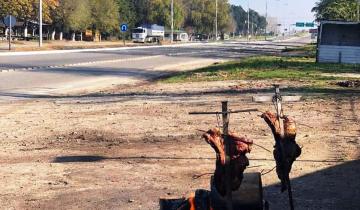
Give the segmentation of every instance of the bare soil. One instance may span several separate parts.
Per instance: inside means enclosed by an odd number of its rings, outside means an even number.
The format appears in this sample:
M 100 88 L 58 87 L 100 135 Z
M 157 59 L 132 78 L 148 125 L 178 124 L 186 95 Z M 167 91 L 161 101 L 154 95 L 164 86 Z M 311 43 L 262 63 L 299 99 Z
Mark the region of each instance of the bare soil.
M 251 96 L 257 94 L 270 94 L 271 82 L 266 81 L 254 82 L 218 82 L 177 84 L 147 84 L 135 87 L 119 87 L 90 96 L 76 97 L 69 96 L 21 101 L 4 102 L 0 104 L 1 117 L 0 122 L 0 201 L 2 209 L 146 209 L 158 209 L 158 198 L 165 196 L 186 196 L 198 188 L 209 189 L 209 175 L 194 180 L 194 175 L 213 172 L 215 164 L 215 153 L 200 137 L 202 133 L 196 129 L 206 130 L 219 125 L 216 116 L 189 116 L 188 111 L 211 111 L 220 109 L 220 101 L 229 100 L 231 109 L 257 108 L 261 110 L 273 110 L 272 105 L 251 102 Z M 360 163 L 359 159 L 360 127 L 360 95 L 326 93 L 326 95 L 315 95 L 307 94 L 301 102 L 285 104 L 285 113 L 295 118 L 298 124 L 297 142 L 302 146 L 303 152 L 299 160 L 295 162 L 291 173 L 296 209 L 360 209 Z M 231 115 L 231 129 L 254 140 L 258 144 L 271 150 L 274 143 L 270 130 L 260 117 L 258 112 Z M 275 170 L 262 176 L 264 188 L 264 198 L 270 202 L 271 209 L 288 209 L 286 193 L 281 194 Z M 275 165 L 272 154 L 258 147 L 254 147 L 250 156 L 250 166 L 247 171 L 269 172 Z M 285 86 L 297 87 L 304 84 L 283 82 Z

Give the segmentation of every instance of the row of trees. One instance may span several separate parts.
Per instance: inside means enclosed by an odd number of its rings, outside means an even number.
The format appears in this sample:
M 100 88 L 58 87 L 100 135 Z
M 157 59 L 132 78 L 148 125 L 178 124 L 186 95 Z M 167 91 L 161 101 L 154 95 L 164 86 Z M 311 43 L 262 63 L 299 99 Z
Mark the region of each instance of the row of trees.
M 251 34 L 256 34 L 265 32 L 265 29 L 267 25 L 267 21 L 266 18 L 255 11 L 250 9 L 249 14 L 249 24 L 247 23 L 248 21 L 248 15 L 246 11 L 240 6 L 231 5 L 231 10 L 232 16 L 234 20 L 235 26 L 236 30 L 238 33 L 247 34 L 247 30 L 249 29 Z
M 82 32 L 88 29 L 100 31 L 102 35 L 107 35 L 118 32 L 120 23 L 128 23 L 130 28 L 146 23 L 155 23 L 170 28 L 171 20 L 170 12 L 171 0 L 43 0 L 43 17 L 45 22 L 51 25 L 53 31 L 72 33 L 72 38 L 75 38 L 75 32 Z M 174 23 L 175 29 L 184 29 L 191 33 L 214 34 L 216 5 L 214 0 L 174 0 Z M 247 14 L 240 6 L 231 6 L 227 0 L 218 0 L 218 25 L 219 33 L 244 31 Z M 0 17 L 11 14 L 24 21 L 25 25 L 30 22 L 38 19 L 38 10 L 39 0 L 0 0 Z M 251 9 L 250 13 L 252 26 L 255 26 L 255 31 L 266 26 L 266 19 Z
M 331 20 L 352 21 L 357 21 L 358 19 L 357 9 L 359 2 L 360 4 L 359 0 L 319 0 L 316 4 L 316 6 L 311 10 L 316 13 L 316 17 L 318 21 L 325 20 Z

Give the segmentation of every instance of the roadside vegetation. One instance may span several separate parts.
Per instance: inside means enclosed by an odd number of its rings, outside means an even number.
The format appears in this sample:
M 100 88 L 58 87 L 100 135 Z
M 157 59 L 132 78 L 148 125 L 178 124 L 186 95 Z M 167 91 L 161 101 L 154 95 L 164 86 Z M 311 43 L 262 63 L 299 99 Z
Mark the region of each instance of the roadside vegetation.
M 194 82 L 213 81 L 238 80 L 275 80 L 302 81 L 314 84 L 313 85 L 322 87 L 330 84 L 334 84 L 337 80 L 341 80 L 345 79 L 354 80 L 354 78 L 347 78 L 342 73 L 360 73 L 360 65 L 343 64 L 315 63 L 315 49 L 314 45 L 309 45 L 299 48 L 285 49 L 286 53 L 295 53 L 299 56 L 259 56 L 246 58 L 239 61 L 233 61 L 220 64 L 216 64 L 209 67 L 203 68 L 188 72 L 183 72 L 172 76 L 163 80 L 163 82 L 170 83 Z
M 60 39 L 70 39 L 75 41 L 76 35 L 80 35 L 82 41 L 82 36 L 91 33 L 98 33 L 102 38 L 107 40 L 114 39 L 124 36 L 130 37 L 130 33 L 120 34 L 119 25 L 126 22 L 131 29 L 146 23 L 162 25 L 167 29 L 171 29 L 171 0 L 61 0 L 43 0 L 43 20 L 47 25 L 47 29 L 51 35 L 51 40 Z M 184 30 L 191 34 L 199 34 L 208 37 L 214 36 L 214 23 L 216 2 L 213 0 L 180 0 L 174 2 L 174 29 L 179 30 Z M 0 0 L 0 19 L 10 14 L 14 15 L 19 21 L 24 22 L 22 33 L 27 33 L 26 37 L 30 37 L 34 27 L 33 22 L 38 22 L 38 0 Z M 222 35 L 229 33 L 243 34 L 247 33 L 247 24 L 244 23 L 247 19 L 247 12 L 240 6 L 235 6 L 230 4 L 229 0 L 218 1 L 218 33 Z M 254 35 L 262 34 L 266 26 L 266 18 L 254 10 L 250 10 L 249 15 L 252 21 L 252 31 Z

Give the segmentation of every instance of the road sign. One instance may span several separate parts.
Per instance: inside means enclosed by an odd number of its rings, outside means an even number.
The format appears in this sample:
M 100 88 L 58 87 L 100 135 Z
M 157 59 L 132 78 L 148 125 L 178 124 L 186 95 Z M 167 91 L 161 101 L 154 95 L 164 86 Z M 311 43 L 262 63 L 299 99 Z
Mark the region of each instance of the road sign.
M 314 27 L 316 25 L 314 23 L 310 22 L 308 23 L 306 23 L 305 26 L 308 27 Z
M 122 24 L 120 27 L 121 32 L 126 32 L 128 29 L 128 25 L 126 24 Z
M 303 22 L 297 22 L 296 25 L 296 27 L 305 27 L 305 23 Z
M 14 27 L 16 23 L 16 18 L 13 16 L 9 15 L 5 17 L 4 20 L 5 25 L 9 27 Z

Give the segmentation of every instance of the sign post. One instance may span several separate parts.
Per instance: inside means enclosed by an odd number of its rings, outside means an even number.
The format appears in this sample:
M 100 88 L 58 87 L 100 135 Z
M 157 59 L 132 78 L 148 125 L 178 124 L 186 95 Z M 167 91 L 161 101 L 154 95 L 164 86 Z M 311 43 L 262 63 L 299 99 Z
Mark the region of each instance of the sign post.
M 121 24 L 120 29 L 121 33 L 122 31 L 123 37 L 124 47 L 126 45 L 125 40 L 125 33 L 126 33 L 128 29 L 128 25 L 126 24 Z
M 11 50 L 11 46 L 12 32 L 12 27 L 14 27 L 16 23 L 16 18 L 13 16 L 9 15 L 4 18 L 4 22 L 7 27 L 9 27 L 9 51 Z

